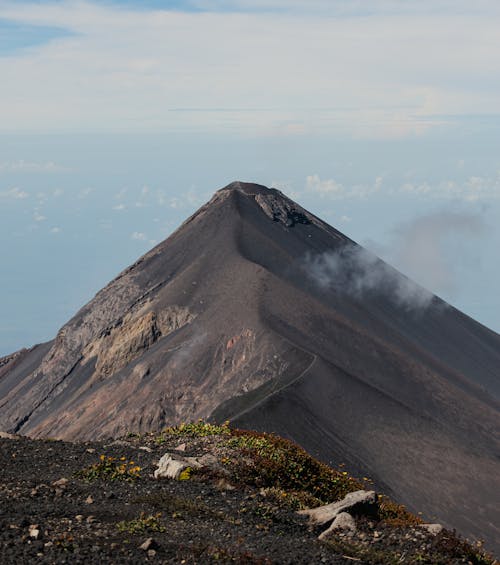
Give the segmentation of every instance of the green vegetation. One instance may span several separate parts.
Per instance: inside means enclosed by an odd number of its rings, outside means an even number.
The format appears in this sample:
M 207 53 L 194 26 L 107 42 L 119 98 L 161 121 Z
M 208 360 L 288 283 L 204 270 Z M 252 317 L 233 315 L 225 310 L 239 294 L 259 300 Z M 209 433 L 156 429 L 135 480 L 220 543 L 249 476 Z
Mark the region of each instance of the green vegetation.
M 163 532 L 167 529 L 165 527 L 161 522 L 162 513 L 154 515 L 146 515 L 145 513 L 141 513 L 138 519 L 118 522 L 116 526 L 119 531 L 134 534 L 149 532 Z
M 222 435 L 230 435 L 231 431 L 229 427 L 229 422 L 225 422 L 221 425 L 218 425 L 207 423 L 199 419 L 197 422 L 187 423 L 183 423 L 178 426 L 169 427 L 162 431 L 160 435 L 156 438 L 156 442 L 160 444 L 164 442 L 168 437 L 184 437 L 195 438 Z
M 100 455 L 99 462 L 92 465 L 80 471 L 75 475 L 88 481 L 101 480 L 118 480 L 133 481 L 140 477 L 141 467 L 136 465 L 134 461 L 127 461 L 124 456 L 118 459 L 110 456 Z
M 349 476 L 347 472 L 335 470 L 313 458 L 304 450 L 292 442 L 271 434 L 233 430 L 231 438 L 227 441 L 227 445 L 240 451 L 241 456 L 224 460 L 223 462 L 235 481 L 263 488 L 274 488 L 286 493 L 283 497 L 292 496 L 300 506 L 325 504 L 343 498 L 347 493 L 362 489 L 363 483 Z

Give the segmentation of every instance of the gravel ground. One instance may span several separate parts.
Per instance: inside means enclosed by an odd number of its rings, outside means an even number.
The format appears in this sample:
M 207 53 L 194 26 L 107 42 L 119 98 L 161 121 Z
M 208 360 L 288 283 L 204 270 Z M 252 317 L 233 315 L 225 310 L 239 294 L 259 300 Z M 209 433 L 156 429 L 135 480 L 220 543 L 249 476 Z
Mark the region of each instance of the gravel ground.
M 16 440 L 0 439 L 0 554 L 2 563 L 142 563 L 147 562 L 196 563 L 229 562 L 252 563 L 353 563 L 335 555 L 328 547 L 316 541 L 316 535 L 306 527 L 303 519 L 290 510 L 268 503 L 257 491 L 250 489 L 233 489 L 194 479 L 185 481 L 156 480 L 151 476 L 161 455 L 166 451 L 165 447 L 150 447 L 151 453 L 130 445 L 98 443 L 70 443 L 55 441 L 34 441 L 22 438 Z M 141 479 L 133 482 L 98 480 L 90 482 L 75 477 L 75 473 L 97 462 L 102 454 L 132 461 L 141 467 Z M 119 531 L 117 523 L 139 519 L 141 515 L 155 517 L 153 528 L 135 533 Z M 148 550 L 139 548 L 149 537 L 153 540 Z M 67 483 L 60 486 L 55 483 L 61 479 L 68 479 Z

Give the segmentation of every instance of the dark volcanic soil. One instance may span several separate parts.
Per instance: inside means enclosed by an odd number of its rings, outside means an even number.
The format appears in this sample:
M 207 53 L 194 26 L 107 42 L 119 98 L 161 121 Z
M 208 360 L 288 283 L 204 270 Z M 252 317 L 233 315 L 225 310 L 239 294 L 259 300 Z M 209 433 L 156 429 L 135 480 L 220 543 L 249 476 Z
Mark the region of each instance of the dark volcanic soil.
M 283 563 L 345 563 L 315 540 L 315 536 L 304 524 L 304 520 L 291 511 L 263 505 L 264 499 L 252 490 L 221 490 L 212 484 L 200 481 L 154 480 L 151 476 L 165 448 L 150 453 L 127 445 L 108 443 L 73 443 L 21 440 L 0 440 L 0 536 L 2 547 L 0 554 L 2 563 L 137 563 L 149 562 L 198 563 L 224 561 L 256 563 L 276 562 Z M 73 477 L 76 472 L 97 462 L 101 454 L 132 460 L 142 467 L 142 479 L 134 482 L 114 481 L 87 482 Z M 161 512 L 160 522 L 165 531 L 146 530 L 142 533 L 120 532 L 117 527 L 118 522 L 136 520 L 142 514 L 155 516 Z M 138 547 L 151 536 L 154 540 L 154 556 Z M 38 539 L 29 538 L 30 525 L 36 525 L 40 532 Z M 63 489 L 52 484 L 63 477 L 70 480 Z
M 307 526 L 303 518 L 285 504 L 280 504 L 257 488 L 241 485 L 232 486 L 216 477 L 195 476 L 188 480 L 155 480 L 152 475 L 159 457 L 186 439 L 175 437 L 159 446 L 152 436 L 107 442 L 75 443 L 48 440 L 0 439 L 0 562 L 6 564 L 43 563 L 209 563 L 217 562 L 250 563 L 396 563 L 385 555 L 386 549 L 398 557 L 397 563 L 414 563 L 412 556 L 417 550 L 421 563 L 470 563 L 462 556 L 438 559 L 432 552 L 436 544 L 447 543 L 446 532 L 437 538 L 414 528 L 397 528 L 360 520 L 358 538 L 373 544 L 373 556 L 362 558 L 349 556 L 349 542 L 341 536 L 330 545 L 317 541 L 319 530 Z M 89 481 L 77 475 L 79 471 L 99 462 L 101 455 L 141 467 L 140 478 L 130 482 L 103 478 Z M 183 455 L 197 455 L 213 448 L 213 439 L 198 438 L 188 442 Z M 151 537 L 150 548 L 140 548 Z

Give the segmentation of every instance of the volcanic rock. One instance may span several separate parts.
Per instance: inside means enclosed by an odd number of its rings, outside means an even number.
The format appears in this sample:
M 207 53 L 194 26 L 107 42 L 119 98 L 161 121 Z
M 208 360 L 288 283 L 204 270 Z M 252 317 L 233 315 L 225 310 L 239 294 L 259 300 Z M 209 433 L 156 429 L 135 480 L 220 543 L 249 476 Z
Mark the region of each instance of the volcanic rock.
M 342 512 L 337 515 L 328 529 L 327 529 L 318 536 L 318 540 L 325 540 L 334 535 L 338 530 L 342 530 L 346 532 L 351 534 L 356 531 L 356 524 L 354 519 L 348 512 Z
M 340 514 L 348 510 L 352 513 L 357 513 L 361 512 L 365 513 L 375 506 L 377 501 L 376 495 L 374 491 L 365 491 L 361 490 L 347 494 L 342 500 L 326 505 L 321 506 L 311 509 L 299 510 L 299 514 L 308 516 L 311 524 L 321 525 L 330 522 Z
M 429 293 L 276 190 L 237 181 L 220 190 L 164 242 L 152 249 L 105 287 L 62 328 L 54 340 L 0 359 L 0 430 L 32 436 L 84 440 L 140 433 L 199 418 L 231 421 L 241 427 L 274 432 L 292 439 L 329 464 L 343 462 L 350 472 L 373 479 L 376 488 L 466 535 L 485 538 L 490 547 L 500 547 L 499 507 L 500 477 L 499 451 L 500 336 Z

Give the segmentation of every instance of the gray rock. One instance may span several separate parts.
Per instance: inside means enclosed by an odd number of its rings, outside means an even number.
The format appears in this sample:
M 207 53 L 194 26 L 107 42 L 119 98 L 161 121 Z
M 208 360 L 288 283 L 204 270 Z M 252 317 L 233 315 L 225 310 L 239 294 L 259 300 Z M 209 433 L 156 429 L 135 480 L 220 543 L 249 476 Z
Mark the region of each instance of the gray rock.
M 154 478 L 159 479 L 163 478 L 178 479 L 181 473 L 186 469 L 193 466 L 193 463 L 183 458 L 167 453 L 162 456 L 158 463 L 158 468 L 154 472 Z
M 334 520 L 335 517 L 342 512 L 349 510 L 356 512 L 363 510 L 367 510 L 374 509 L 377 501 L 376 494 L 374 491 L 367 491 L 361 490 L 346 494 L 343 500 L 326 505 L 311 509 L 302 510 L 298 511 L 299 514 L 308 516 L 310 524 L 325 524 Z
M 354 519 L 348 512 L 342 512 L 337 515 L 328 529 L 321 533 L 318 537 L 319 540 L 325 540 L 327 539 L 339 531 L 343 531 L 352 535 L 356 532 L 356 524 Z
M 425 530 L 429 533 L 433 535 L 437 535 L 442 532 L 444 528 L 441 524 L 435 523 L 430 523 L 428 524 L 421 524 L 419 527 Z
M 151 550 L 156 546 L 155 542 L 153 538 L 147 538 L 139 547 L 139 549 L 146 551 Z

